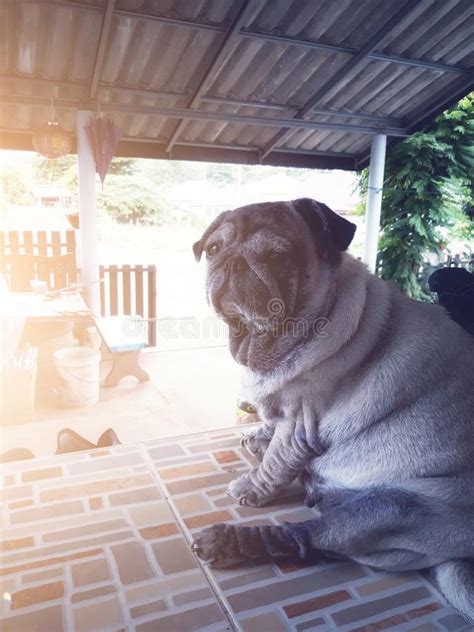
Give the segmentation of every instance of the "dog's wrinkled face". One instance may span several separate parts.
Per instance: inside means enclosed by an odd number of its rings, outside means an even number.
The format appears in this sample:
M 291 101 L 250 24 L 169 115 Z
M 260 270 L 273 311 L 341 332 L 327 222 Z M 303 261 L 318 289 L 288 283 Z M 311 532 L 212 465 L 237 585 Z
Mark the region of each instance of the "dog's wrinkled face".
M 320 304 L 328 274 L 337 265 L 341 251 L 346 249 L 353 237 L 355 226 L 335 214 L 327 207 L 312 200 L 302 199 L 291 202 L 281 202 L 250 205 L 222 213 L 208 228 L 200 240 L 194 244 L 193 249 L 197 261 L 205 251 L 208 266 L 207 273 L 207 296 L 215 311 L 230 326 L 230 349 L 235 359 L 255 371 L 265 371 L 273 368 L 276 358 L 275 348 L 277 340 L 283 336 L 282 323 L 289 319 L 294 319 L 302 314 L 310 315 L 308 309 L 312 302 Z M 319 302 L 314 298 L 318 278 L 320 282 Z

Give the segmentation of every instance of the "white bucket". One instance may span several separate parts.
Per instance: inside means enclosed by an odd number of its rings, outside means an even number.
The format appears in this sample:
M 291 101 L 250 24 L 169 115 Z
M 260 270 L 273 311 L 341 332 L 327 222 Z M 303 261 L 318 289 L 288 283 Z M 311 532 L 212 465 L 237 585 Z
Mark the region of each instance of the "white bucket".
M 64 348 L 54 352 L 54 359 L 56 367 L 61 378 L 62 386 L 61 390 L 62 404 L 68 407 L 77 407 L 91 405 L 97 403 L 99 398 L 100 380 L 99 368 L 100 362 L 100 352 L 94 349 L 87 347 L 72 347 L 68 348 Z

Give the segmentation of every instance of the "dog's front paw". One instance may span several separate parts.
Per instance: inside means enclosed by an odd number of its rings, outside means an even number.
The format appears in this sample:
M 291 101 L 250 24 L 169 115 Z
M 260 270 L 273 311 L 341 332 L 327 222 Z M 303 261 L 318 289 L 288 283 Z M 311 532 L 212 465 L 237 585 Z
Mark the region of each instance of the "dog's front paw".
M 191 547 L 201 560 L 209 563 L 218 568 L 225 568 L 236 565 L 244 561 L 245 557 L 240 553 L 234 527 L 227 524 L 216 524 L 201 531 L 194 540 Z
M 261 462 L 270 442 L 262 433 L 260 428 L 251 428 L 242 433 L 240 441 L 241 445 L 246 448 L 246 450 Z
M 254 469 L 253 471 L 243 475 L 232 481 L 228 486 L 227 493 L 238 501 L 242 505 L 258 507 L 264 505 L 271 499 L 271 495 L 265 494 L 252 483 L 251 476 L 256 470 Z

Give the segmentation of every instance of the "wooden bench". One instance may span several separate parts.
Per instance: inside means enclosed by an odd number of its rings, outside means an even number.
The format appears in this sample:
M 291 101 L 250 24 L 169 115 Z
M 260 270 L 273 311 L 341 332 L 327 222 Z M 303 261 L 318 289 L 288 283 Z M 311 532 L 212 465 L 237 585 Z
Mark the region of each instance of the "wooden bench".
M 138 316 L 118 316 L 98 317 L 94 318 L 95 324 L 107 348 L 112 355 L 113 363 L 112 369 L 105 379 L 104 385 L 108 387 L 116 386 L 122 377 L 133 375 L 141 382 L 150 380 L 148 373 L 142 369 L 139 363 L 139 354 L 142 349 L 147 346 L 147 323 L 142 317 Z

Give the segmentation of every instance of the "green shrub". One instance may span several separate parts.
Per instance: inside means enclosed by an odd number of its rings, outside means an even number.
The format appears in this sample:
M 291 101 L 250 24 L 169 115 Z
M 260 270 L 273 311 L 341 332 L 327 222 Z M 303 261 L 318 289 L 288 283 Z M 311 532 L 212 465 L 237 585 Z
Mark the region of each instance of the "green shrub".
M 431 252 L 439 252 L 448 238 L 459 237 L 472 244 L 474 239 L 474 228 L 472 219 L 474 180 L 474 92 L 459 101 L 457 105 L 443 113 L 427 128 L 408 137 L 388 150 L 385 171 L 381 226 L 382 230 L 377 261 L 377 273 L 383 278 L 392 281 L 413 298 L 429 299 L 424 283 L 423 267 L 426 273 L 426 255 Z M 367 174 L 362 173 L 360 181 L 362 193 L 366 192 Z

